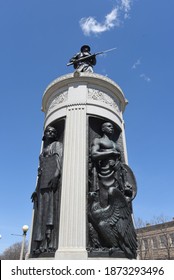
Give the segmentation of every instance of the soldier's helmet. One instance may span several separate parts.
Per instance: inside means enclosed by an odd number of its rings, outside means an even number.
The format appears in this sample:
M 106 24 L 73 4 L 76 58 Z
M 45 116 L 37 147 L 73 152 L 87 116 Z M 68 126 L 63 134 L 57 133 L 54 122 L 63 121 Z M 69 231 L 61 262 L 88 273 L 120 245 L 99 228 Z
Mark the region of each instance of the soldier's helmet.
M 87 50 L 89 53 L 90 51 L 90 47 L 87 45 L 83 45 L 81 48 L 81 52 L 84 52 L 82 51 Z

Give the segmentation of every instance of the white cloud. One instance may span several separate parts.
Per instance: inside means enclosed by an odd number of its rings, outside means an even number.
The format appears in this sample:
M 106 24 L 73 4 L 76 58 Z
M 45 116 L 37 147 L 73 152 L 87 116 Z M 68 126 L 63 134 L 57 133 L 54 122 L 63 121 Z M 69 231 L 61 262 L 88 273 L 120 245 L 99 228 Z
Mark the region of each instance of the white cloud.
M 131 9 L 131 5 L 132 1 L 130 0 L 121 0 L 121 4 L 120 9 L 123 10 L 124 14 L 124 17 L 125 19 L 129 17 L 129 13 Z
M 149 82 L 151 81 L 150 77 L 149 77 L 145 74 L 143 73 L 138 76 L 144 80 L 144 81 Z M 133 70 L 137 69 L 137 68 L 141 63 L 141 59 L 140 58 L 138 59 L 137 60 L 133 65 L 132 68 Z
M 114 8 L 110 13 L 105 16 L 105 21 L 102 23 L 96 22 L 98 21 L 94 18 L 93 17 L 83 18 L 80 21 L 80 25 L 84 34 L 85 35 L 89 35 L 92 33 L 96 34 L 104 32 L 109 30 L 114 27 L 114 26 L 119 25 L 118 15 L 118 11 L 117 8 Z
M 118 10 L 119 9 L 115 8 L 107 15 L 106 14 L 105 21 L 105 25 L 109 27 L 110 28 L 114 27 L 115 25 L 119 25 L 118 16 Z
M 152 80 L 150 78 L 143 73 L 143 74 L 140 75 L 140 78 L 143 78 L 146 82 L 150 82 Z
M 129 17 L 129 13 L 131 9 L 131 6 L 132 0 L 118 0 L 117 2 L 117 6 L 113 8 L 111 12 L 105 16 L 105 18 L 103 22 L 98 22 L 95 17 L 90 16 L 86 18 L 82 18 L 79 22 L 84 35 L 88 36 L 92 34 L 99 34 L 103 32 L 109 31 L 111 29 L 115 27 L 119 27 L 122 20 L 122 16 L 125 19 Z
M 121 7 L 125 12 L 129 12 L 131 8 L 131 5 L 132 1 L 130 0 L 121 0 Z
M 139 66 L 141 64 L 141 60 L 139 59 L 133 64 L 132 69 L 136 69 L 138 65 Z

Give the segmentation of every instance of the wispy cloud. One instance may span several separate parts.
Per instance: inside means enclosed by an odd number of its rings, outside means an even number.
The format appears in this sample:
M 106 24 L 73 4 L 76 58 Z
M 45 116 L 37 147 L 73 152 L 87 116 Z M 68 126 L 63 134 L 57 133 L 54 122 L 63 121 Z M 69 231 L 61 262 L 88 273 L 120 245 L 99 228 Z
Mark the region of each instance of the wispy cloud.
M 90 16 L 86 18 L 81 18 L 79 22 L 84 35 L 88 36 L 92 34 L 99 34 L 110 30 L 115 27 L 119 27 L 122 20 L 122 16 L 124 19 L 128 18 L 128 17 L 131 7 L 132 0 L 117 0 L 118 4 L 111 10 L 111 12 L 106 15 L 103 22 L 98 22 L 95 17 Z
M 131 9 L 132 0 L 121 0 L 121 2 L 120 9 L 124 11 L 124 17 L 125 19 L 129 17 L 129 13 Z
M 105 16 L 105 21 L 102 23 L 97 22 L 97 21 L 94 17 L 82 18 L 80 21 L 80 25 L 82 30 L 85 36 L 86 35 L 90 35 L 91 33 L 98 34 L 109 30 L 115 26 L 117 25 L 118 27 L 119 23 L 118 16 L 118 12 L 117 8 L 114 8 L 110 13 Z
M 139 59 L 133 64 L 132 69 L 136 69 L 141 63 L 141 60 Z
M 144 79 L 146 82 L 150 82 L 151 81 L 150 76 L 149 78 L 146 74 L 142 73 L 144 74 L 140 74 L 140 78 Z
M 151 80 L 150 76 L 149 78 L 145 73 L 143 73 L 139 75 L 140 78 L 147 82 L 150 82 Z M 137 60 L 132 66 L 131 69 L 136 70 L 138 66 L 139 66 L 143 63 L 141 63 L 141 59 L 140 58 L 138 59 Z

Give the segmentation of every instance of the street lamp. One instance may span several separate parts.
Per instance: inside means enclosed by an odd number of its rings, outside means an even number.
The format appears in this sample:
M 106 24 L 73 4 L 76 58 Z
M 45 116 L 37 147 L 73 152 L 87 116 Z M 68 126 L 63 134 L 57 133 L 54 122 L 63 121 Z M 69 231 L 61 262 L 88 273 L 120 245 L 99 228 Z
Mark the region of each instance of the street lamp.
M 22 228 L 23 232 L 23 236 L 22 234 L 23 238 L 22 243 L 20 256 L 20 260 L 23 260 L 24 248 L 26 236 L 27 232 L 29 228 L 28 225 L 24 225 Z

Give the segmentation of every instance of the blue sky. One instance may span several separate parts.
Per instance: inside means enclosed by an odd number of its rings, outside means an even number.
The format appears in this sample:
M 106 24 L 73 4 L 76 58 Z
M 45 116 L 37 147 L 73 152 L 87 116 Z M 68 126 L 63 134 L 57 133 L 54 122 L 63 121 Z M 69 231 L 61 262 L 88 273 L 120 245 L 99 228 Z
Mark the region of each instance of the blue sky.
M 74 68 L 65 66 L 68 61 L 80 48 L 84 44 L 90 45 L 92 53 L 115 47 L 118 49 L 104 56 L 98 56 L 94 71 L 112 79 L 120 86 L 129 102 L 124 115 L 129 163 L 135 174 L 138 186 L 138 194 L 133 203 L 135 220 L 139 217 L 145 221 L 149 221 L 156 217 L 163 215 L 170 220 L 174 215 L 173 199 L 174 195 L 174 127 L 173 123 L 174 119 L 173 107 L 174 103 L 173 81 L 174 77 L 174 45 L 173 32 L 174 20 L 173 16 L 174 4 L 173 0 L 121 0 L 88 0 L 85 4 L 81 1 L 33 0 L 28 1 L 18 0 L 0 0 L 0 34 L 1 38 L 0 51 L 0 85 L 1 107 L 0 113 L 1 125 L 1 160 L 0 233 L 3 237 L 0 241 L 0 252 L 14 243 L 20 241 L 21 237 L 10 235 L 23 233 L 21 227 L 25 224 L 31 225 L 32 205 L 30 198 L 35 186 L 43 127 L 44 115 L 41 111 L 41 103 L 44 90 L 51 81 L 60 76 L 72 72 Z

